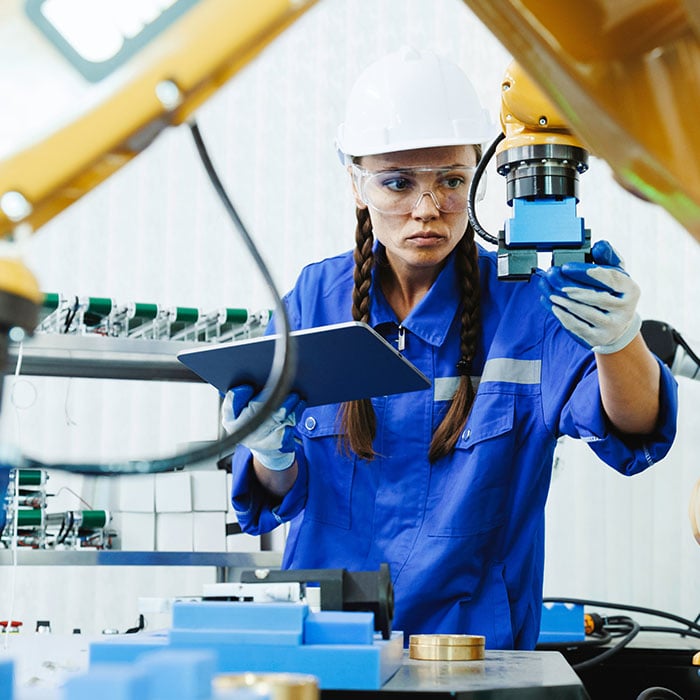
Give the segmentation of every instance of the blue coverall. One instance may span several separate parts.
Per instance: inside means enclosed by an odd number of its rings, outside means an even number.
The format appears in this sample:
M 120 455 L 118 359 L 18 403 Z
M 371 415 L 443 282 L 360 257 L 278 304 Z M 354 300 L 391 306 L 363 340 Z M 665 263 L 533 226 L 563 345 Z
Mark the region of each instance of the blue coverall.
M 401 324 L 406 344 L 402 353 L 432 381 L 432 389 L 372 399 L 377 418 L 376 457 L 372 462 L 342 455 L 338 448 L 338 404 L 307 408 L 297 426 L 299 474 L 293 488 L 279 503 L 256 480 L 249 451 L 239 446 L 233 458 L 233 505 L 245 533 L 265 533 L 285 521 L 292 520 L 283 560 L 284 568 L 344 568 L 357 571 L 376 570 L 383 561 L 389 563 L 395 594 L 394 629 L 410 633 L 461 633 L 485 635 L 487 648 L 532 649 L 539 635 L 544 563 L 544 507 L 550 483 L 554 445 L 563 434 L 584 440 L 602 460 L 626 476 L 638 473 L 665 457 L 676 431 L 677 385 L 669 370 L 661 364 L 661 413 L 655 433 L 644 437 L 617 434 L 602 411 L 594 354 L 575 341 L 540 302 L 537 281 L 513 283 L 498 280 L 496 256 L 480 247 L 482 333 L 472 372 L 479 389 L 464 430 L 453 452 L 431 465 L 427 456 L 432 434 L 444 415 L 457 382 L 455 366 L 459 358 L 459 293 L 452 255 L 428 293 Z M 347 253 L 307 266 L 285 300 L 293 329 L 327 325 L 351 320 L 353 256 Z M 400 325 L 377 284 L 373 284 L 370 326 L 395 345 Z

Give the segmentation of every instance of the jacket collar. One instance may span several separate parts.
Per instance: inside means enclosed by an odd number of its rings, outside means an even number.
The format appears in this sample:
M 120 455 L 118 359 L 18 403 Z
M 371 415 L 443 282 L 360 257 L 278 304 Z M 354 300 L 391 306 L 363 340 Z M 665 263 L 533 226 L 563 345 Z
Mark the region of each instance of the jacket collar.
M 448 258 L 444 267 L 427 293 L 400 325 L 426 342 L 436 346 L 443 345 L 459 305 L 460 292 L 455 269 L 454 251 Z M 376 266 L 372 274 L 372 302 L 370 314 L 370 324 L 375 327 L 383 323 L 393 323 L 398 325 L 398 319 L 386 300 L 377 279 L 377 271 Z

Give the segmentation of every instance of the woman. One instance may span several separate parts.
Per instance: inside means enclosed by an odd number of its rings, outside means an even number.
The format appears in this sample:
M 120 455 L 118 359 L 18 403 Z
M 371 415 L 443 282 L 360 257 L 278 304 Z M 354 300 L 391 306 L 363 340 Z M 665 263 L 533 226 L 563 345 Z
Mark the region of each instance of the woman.
M 337 142 L 349 173 L 357 208 L 356 246 L 354 251 L 307 266 L 285 300 L 293 329 L 321 326 L 353 319 L 369 323 L 432 381 L 432 390 L 309 409 L 294 395 L 236 451 L 233 460 L 233 503 L 243 530 L 256 534 L 292 520 L 282 566 L 289 568 L 340 568 L 369 571 L 388 561 L 396 593 L 393 627 L 406 633 L 482 633 L 489 648 L 534 648 L 539 631 L 544 561 L 544 511 L 556 441 L 562 434 L 585 440 L 600 458 L 623 474 L 638 473 L 665 456 L 674 438 L 677 400 L 674 379 L 644 345 L 635 308 L 639 292 L 607 242 L 595 244 L 593 264 L 571 263 L 520 283 L 498 281 L 496 256 L 476 245 L 466 212 L 467 190 L 483 144 L 494 133 L 469 81 L 456 66 L 430 53 L 406 49 L 378 61 L 365 71 L 352 90 Z M 225 396 L 222 424 L 231 431 L 260 406 L 251 387 L 238 387 Z

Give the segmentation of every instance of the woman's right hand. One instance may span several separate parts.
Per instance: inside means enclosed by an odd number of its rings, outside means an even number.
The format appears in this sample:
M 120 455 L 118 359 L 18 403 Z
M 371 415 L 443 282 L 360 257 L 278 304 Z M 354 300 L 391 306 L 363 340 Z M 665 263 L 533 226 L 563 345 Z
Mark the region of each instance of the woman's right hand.
M 282 471 L 291 467 L 295 460 L 295 449 L 294 428 L 306 405 L 298 394 L 292 392 L 277 409 L 254 431 L 239 442 L 248 447 L 256 460 L 267 469 L 275 471 Z M 222 427 L 230 434 L 259 412 L 265 401 L 250 385 L 240 385 L 229 390 L 224 397 L 221 414 Z

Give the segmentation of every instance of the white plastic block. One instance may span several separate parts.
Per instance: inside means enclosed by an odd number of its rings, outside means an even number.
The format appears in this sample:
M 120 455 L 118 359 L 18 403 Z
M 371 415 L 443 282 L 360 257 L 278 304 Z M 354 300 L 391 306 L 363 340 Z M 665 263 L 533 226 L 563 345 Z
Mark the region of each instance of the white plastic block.
M 114 529 L 117 533 L 117 545 L 120 549 L 130 551 L 153 551 L 155 547 L 155 516 L 153 512 L 147 513 L 135 512 L 137 513 L 115 512 L 112 516 L 112 520 L 110 524 L 110 529 Z
M 206 470 L 190 472 L 192 488 L 193 511 L 219 511 L 226 512 L 228 508 L 230 490 L 227 487 L 226 471 L 218 470 Z
M 159 551 L 193 551 L 193 513 L 156 513 L 156 549 Z
M 155 484 L 155 509 L 157 513 L 186 513 L 192 511 L 192 492 L 191 481 L 189 472 L 156 473 Z
M 226 524 L 224 512 L 209 512 L 197 511 L 193 513 L 193 551 L 222 552 L 226 552 Z

